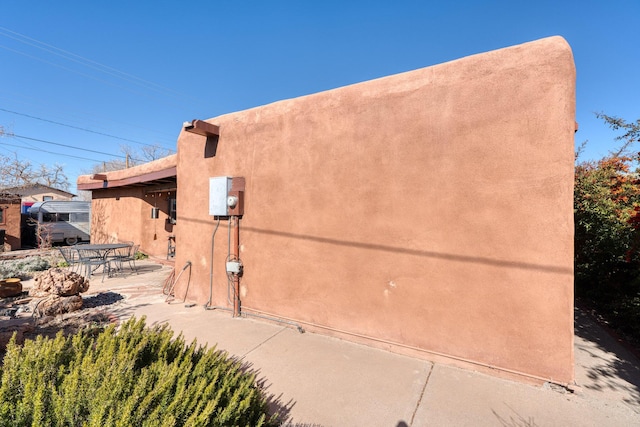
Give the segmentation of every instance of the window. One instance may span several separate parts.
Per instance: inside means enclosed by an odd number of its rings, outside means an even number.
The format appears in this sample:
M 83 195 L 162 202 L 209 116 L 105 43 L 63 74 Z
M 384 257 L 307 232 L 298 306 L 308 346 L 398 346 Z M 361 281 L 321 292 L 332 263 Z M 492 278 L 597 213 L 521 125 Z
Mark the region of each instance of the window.
M 5 219 L 4 210 L 1 206 L 0 209 L 0 224 L 4 224 L 5 223 Z
M 79 212 L 77 213 L 71 213 L 70 215 L 70 219 L 66 220 L 68 221 L 75 222 L 90 222 L 89 212 Z
M 58 213 L 57 216 L 57 221 L 60 221 L 69 222 L 70 218 L 69 219 L 70 215 L 69 213 Z
M 174 198 L 170 198 L 169 200 L 168 198 L 169 206 L 169 215 L 168 220 L 171 224 L 175 224 L 176 222 L 177 217 L 176 206 L 176 199 Z
M 43 201 L 51 201 L 53 200 L 53 196 L 43 196 Z

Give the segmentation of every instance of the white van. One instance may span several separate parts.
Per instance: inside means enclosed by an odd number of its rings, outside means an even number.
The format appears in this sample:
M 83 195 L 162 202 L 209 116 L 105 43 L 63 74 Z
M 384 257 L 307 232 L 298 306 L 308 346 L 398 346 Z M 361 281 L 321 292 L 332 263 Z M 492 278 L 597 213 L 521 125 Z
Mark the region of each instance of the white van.
M 47 201 L 34 203 L 29 210 L 29 215 L 32 220 L 37 223 L 40 232 L 45 234 L 44 238 L 53 243 L 58 243 L 63 242 L 69 245 L 73 245 L 79 242 L 90 240 L 90 223 L 91 203 L 82 201 Z

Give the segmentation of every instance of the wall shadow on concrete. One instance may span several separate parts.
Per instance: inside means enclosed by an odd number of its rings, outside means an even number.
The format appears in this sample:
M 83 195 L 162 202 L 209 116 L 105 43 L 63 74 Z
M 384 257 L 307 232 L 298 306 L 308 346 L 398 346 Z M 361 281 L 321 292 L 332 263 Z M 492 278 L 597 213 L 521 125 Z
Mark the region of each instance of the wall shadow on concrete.
M 535 427 L 539 425 L 535 421 L 533 417 L 525 418 L 512 408 L 506 405 L 512 414 L 501 416 L 497 411 L 493 409 L 491 410 L 501 426 L 506 427 Z
M 515 261 L 501 260 L 483 257 L 452 254 L 394 246 L 351 241 L 308 235 L 304 235 L 281 231 L 260 229 L 258 228 L 241 226 L 241 237 L 243 230 L 257 233 L 289 238 L 304 240 L 333 245 L 337 245 L 370 250 L 384 251 L 396 254 L 403 254 L 422 257 L 426 257 L 458 262 L 484 264 L 499 267 L 524 269 L 541 271 L 554 274 L 573 275 L 573 269 L 559 266 L 538 264 Z
M 588 355 L 586 366 L 576 366 L 576 370 L 583 369 L 588 379 L 587 383 L 578 385 L 590 391 L 606 393 L 613 393 L 621 395 L 623 400 L 640 413 L 640 360 L 600 326 L 583 309 L 575 308 L 575 335 L 589 342 L 585 344 L 578 343 L 575 351 L 584 352 Z
M 247 370 L 257 378 L 256 382 L 258 386 L 263 392 L 266 397 L 267 407 L 268 405 L 268 411 L 271 416 L 275 415 L 280 425 L 286 425 L 285 423 L 290 422 L 291 412 L 297 402 L 292 399 L 284 403 L 282 392 L 277 396 L 269 391 L 271 384 L 267 378 L 263 376 L 260 376 L 261 373 L 259 369 L 253 369 L 253 365 L 247 362 L 243 362 L 243 369 Z M 242 361 L 242 358 L 237 360 Z

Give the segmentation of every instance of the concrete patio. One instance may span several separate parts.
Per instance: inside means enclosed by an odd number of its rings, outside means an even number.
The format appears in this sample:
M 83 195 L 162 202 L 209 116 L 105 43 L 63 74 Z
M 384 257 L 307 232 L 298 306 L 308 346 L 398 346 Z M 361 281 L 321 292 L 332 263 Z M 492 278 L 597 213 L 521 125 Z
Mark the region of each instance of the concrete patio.
M 348 426 L 622 426 L 640 425 L 640 369 L 638 359 L 615 340 L 581 311 L 576 311 L 575 362 L 576 392 L 551 384 L 538 387 L 497 378 L 471 371 L 400 355 L 312 333 L 301 333 L 291 326 L 254 318 L 233 318 L 229 312 L 221 310 L 206 310 L 201 306 L 186 304 L 180 299 L 167 303 L 161 289 L 172 268 L 149 261 L 139 262 L 140 273 L 106 279 L 103 284 L 99 275 L 93 278 L 87 295 L 112 292 L 126 297 L 105 308 L 123 320 L 131 316 L 147 316 L 147 324 L 168 323 L 174 331 L 182 333 L 188 340 L 197 339 L 199 343 L 217 347 L 240 359 L 257 372 L 272 400 L 272 406 L 286 417 L 285 425 Z

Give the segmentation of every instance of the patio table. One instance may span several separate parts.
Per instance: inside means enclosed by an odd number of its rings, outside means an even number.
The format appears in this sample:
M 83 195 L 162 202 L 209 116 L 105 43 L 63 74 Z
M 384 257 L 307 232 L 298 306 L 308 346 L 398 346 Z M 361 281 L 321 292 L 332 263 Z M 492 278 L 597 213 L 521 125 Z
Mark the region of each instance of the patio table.
M 110 262 L 108 258 L 109 253 L 114 250 L 131 246 L 130 244 L 124 243 L 104 243 L 102 244 L 88 244 L 76 245 L 72 247 L 78 252 L 80 263 L 84 266 L 85 272 L 85 276 L 88 278 L 101 265 L 110 277 Z M 102 279 L 104 280 L 104 274 Z

